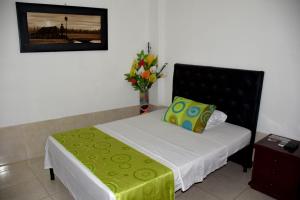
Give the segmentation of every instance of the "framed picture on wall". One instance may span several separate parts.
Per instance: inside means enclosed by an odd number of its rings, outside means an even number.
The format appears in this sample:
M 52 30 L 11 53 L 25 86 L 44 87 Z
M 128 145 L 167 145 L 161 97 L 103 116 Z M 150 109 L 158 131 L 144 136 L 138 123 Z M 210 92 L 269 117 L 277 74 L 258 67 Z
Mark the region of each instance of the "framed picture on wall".
M 94 50 L 108 50 L 108 34 L 107 9 L 69 6 L 25 3 L 16 2 L 18 24 L 20 45 L 20 52 L 38 52 L 61 51 L 71 51 Z

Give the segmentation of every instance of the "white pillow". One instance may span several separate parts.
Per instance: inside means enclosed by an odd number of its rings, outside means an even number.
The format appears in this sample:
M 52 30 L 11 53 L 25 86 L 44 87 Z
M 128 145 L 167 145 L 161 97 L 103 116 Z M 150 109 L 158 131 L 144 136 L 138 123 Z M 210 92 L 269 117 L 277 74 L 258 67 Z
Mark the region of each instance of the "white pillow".
M 217 110 L 216 109 L 210 117 L 206 125 L 205 130 L 207 130 L 214 127 L 219 125 L 225 122 L 227 118 L 227 116 L 224 112 Z

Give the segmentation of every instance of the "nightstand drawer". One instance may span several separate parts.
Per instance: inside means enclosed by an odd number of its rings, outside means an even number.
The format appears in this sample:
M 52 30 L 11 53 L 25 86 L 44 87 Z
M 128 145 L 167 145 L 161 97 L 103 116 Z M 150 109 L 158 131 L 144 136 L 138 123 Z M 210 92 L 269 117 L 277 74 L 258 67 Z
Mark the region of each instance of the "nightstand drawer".
M 272 150 L 261 147 L 256 147 L 255 149 L 254 166 L 253 170 L 258 171 L 256 172 L 261 173 L 266 175 L 271 176 L 278 173 L 279 167 L 279 163 L 283 162 L 276 152 L 272 151 Z
M 279 184 L 274 180 L 270 179 L 270 177 L 268 176 L 259 176 L 259 175 L 257 176 L 252 178 L 251 182 L 249 184 L 251 187 L 264 193 L 268 194 L 273 197 L 279 199 L 280 195 L 281 195 L 281 191 L 280 184 Z
M 296 182 L 298 177 L 300 176 L 300 164 L 298 160 L 291 158 L 291 157 L 279 152 L 274 151 L 274 150 L 262 147 L 256 147 L 255 152 L 254 165 L 254 169 L 252 170 L 259 174 L 272 177 L 272 179 L 279 179 L 282 181 Z
M 267 137 L 255 144 L 255 152 L 252 175 L 252 178 L 249 184 L 254 189 L 258 190 L 278 199 L 283 200 L 300 200 L 300 153 L 299 149 L 293 153 L 287 152 L 282 148 L 278 147 L 277 143 L 269 142 Z
M 269 177 L 260 176 L 258 179 L 253 178 L 249 184 L 252 188 L 262 192 L 280 200 L 299 200 L 300 190 L 300 185 L 294 185 L 294 188 L 290 186 L 293 186 L 293 184 L 285 182 L 280 180 L 276 180 Z

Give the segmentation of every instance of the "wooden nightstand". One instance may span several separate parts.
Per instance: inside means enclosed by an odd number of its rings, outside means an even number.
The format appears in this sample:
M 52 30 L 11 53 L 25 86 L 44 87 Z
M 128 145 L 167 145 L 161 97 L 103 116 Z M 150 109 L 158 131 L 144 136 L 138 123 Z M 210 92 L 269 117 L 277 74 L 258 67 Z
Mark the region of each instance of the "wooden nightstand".
M 252 188 L 262 192 L 271 196 L 277 199 L 284 200 L 300 200 L 300 147 L 295 152 L 291 153 L 278 146 L 279 142 L 269 141 L 268 139 L 270 135 L 257 142 L 254 147 L 255 152 L 252 175 L 252 180 L 248 183 Z

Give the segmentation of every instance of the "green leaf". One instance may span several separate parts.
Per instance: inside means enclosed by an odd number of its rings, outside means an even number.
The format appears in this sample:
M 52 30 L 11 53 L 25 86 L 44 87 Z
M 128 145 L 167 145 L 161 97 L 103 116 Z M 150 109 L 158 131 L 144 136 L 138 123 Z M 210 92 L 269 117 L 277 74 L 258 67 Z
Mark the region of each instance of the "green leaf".
M 138 58 L 138 61 L 142 60 L 142 58 L 143 60 L 145 56 L 144 51 L 145 50 L 141 50 L 141 52 L 137 54 Z
M 153 66 L 157 65 L 158 61 L 158 58 L 157 57 L 153 60 L 152 65 Z

